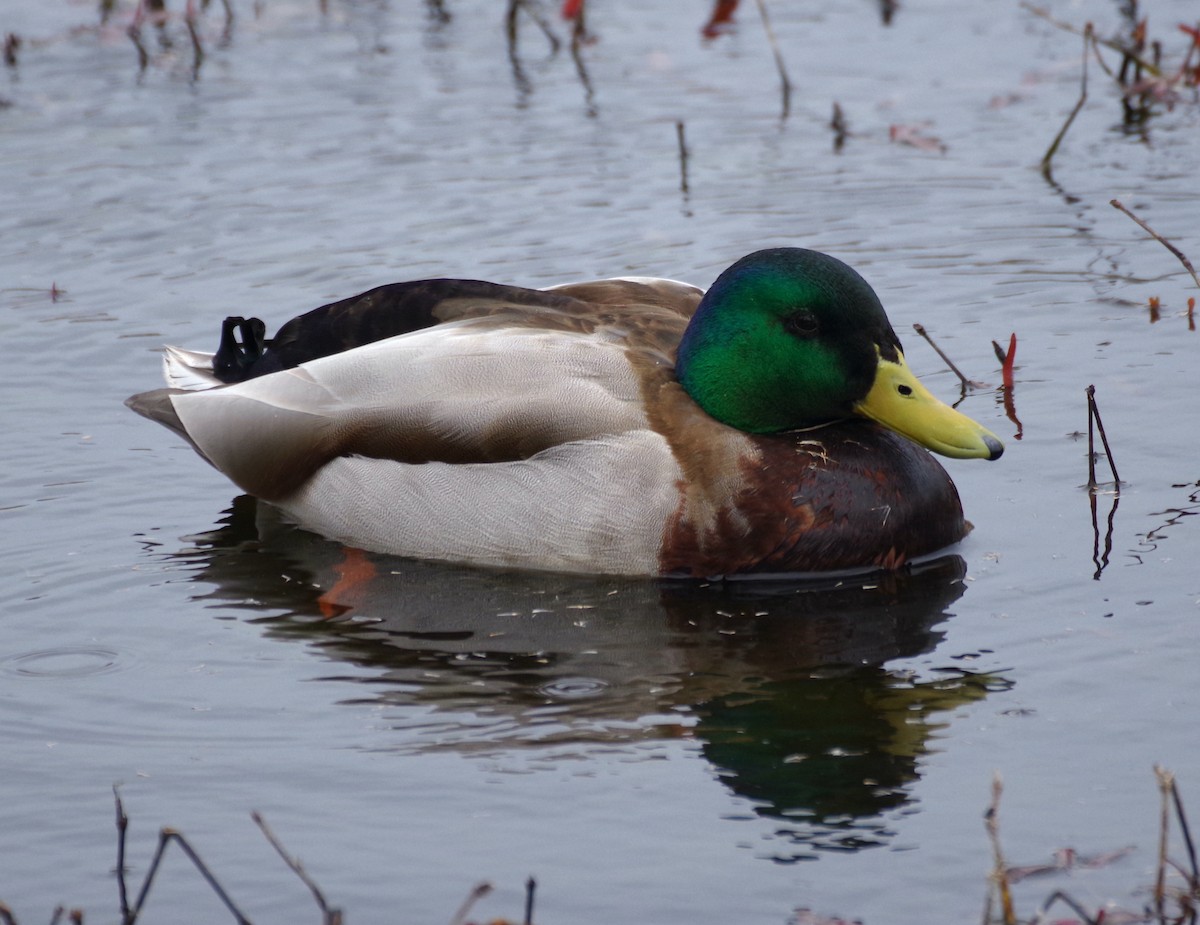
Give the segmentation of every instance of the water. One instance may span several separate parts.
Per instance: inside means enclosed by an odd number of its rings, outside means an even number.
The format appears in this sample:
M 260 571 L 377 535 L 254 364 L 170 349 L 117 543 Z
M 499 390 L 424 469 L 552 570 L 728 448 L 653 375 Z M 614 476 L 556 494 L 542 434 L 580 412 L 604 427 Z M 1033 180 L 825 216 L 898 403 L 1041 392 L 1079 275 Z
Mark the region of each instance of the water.
M 130 812 L 129 878 L 141 882 L 160 826 L 181 829 L 252 920 L 316 919 L 311 897 L 249 820 L 256 808 L 351 921 L 447 921 L 476 880 L 497 885 L 471 915 L 520 919 L 524 878 L 538 876 L 538 921 L 785 922 L 797 906 L 881 923 L 976 919 L 991 858 L 981 822 L 994 769 L 1006 778 L 1002 833 L 1015 863 L 1043 861 L 1057 847 L 1138 849 L 1107 868 L 1019 886 L 1027 915 L 1056 884 L 1086 903 L 1138 904 L 1154 870 L 1157 761 L 1178 771 L 1185 798 L 1200 791 L 1194 624 L 1200 613 L 1195 335 L 1183 314 L 1194 285 L 1175 258 L 1107 204 L 1117 196 L 1196 259 L 1198 105 L 1189 97 L 1134 132 L 1123 127 L 1117 90 L 1098 72 L 1047 184 L 1036 164 L 1078 95 L 1079 40 L 1018 8 L 905 5 L 885 28 L 873 4 L 770 5 L 795 86 L 790 117 L 781 122 L 777 75 L 753 5 L 739 11 L 739 30 L 707 44 L 698 36 L 706 4 L 593 5 L 583 57 L 590 95 L 566 50 L 554 56 L 532 20 L 522 20 L 515 71 L 495 4 L 449 1 L 447 24 L 419 4 L 283 2 L 242 7 L 224 48 L 217 6 L 202 21 L 207 54 L 196 80 L 186 31 L 173 21 L 168 52 L 145 27 L 151 65 L 139 76 L 124 9 L 99 33 L 89 7 L 16 0 L 0 22 L 26 39 L 0 93 L 0 337 L 4 346 L 0 503 L 0 620 L 0 898 L 26 923 L 62 904 L 84 907 L 90 921 L 117 921 L 112 784 Z M 957 385 L 909 326 L 920 321 L 972 378 L 1000 382 L 991 343 L 1018 334 L 1014 424 L 994 389 L 969 394 L 961 406 L 1009 443 L 997 464 L 948 462 L 976 531 L 948 557 L 913 575 L 808 586 L 755 582 L 734 589 L 539 575 L 501 575 L 379 558 L 364 561 L 272 521 L 169 434 L 123 409 L 125 396 L 156 385 L 161 343 L 211 348 L 225 313 L 258 313 L 274 326 L 299 311 L 396 279 L 455 274 L 532 285 L 614 274 L 664 275 L 705 284 L 741 253 L 788 242 L 830 251 L 854 264 L 878 289 L 916 369 L 946 399 Z M 173 848 L 141 921 L 208 923 L 228 913 Z M 1089 508 L 1084 390 L 1093 383 L 1125 487 Z M 1147 5 L 1151 32 L 1178 62 L 1188 2 Z M 1093 0 L 1055 13 L 1113 35 L 1121 26 L 1119 6 Z M 945 154 L 888 142 L 890 125 L 910 126 L 945 145 Z M 826 123 L 837 100 L 854 133 L 837 155 Z M 675 121 L 686 123 L 689 191 L 681 192 Z

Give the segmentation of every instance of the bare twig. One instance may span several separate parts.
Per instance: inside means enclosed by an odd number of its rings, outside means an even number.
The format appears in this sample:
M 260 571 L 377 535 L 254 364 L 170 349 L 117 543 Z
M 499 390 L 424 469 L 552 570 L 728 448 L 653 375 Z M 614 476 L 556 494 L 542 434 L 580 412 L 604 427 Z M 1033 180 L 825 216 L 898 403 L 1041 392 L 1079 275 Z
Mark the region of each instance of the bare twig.
M 1141 58 L 1118 42 L 1093 36 L 1093 41 L 1120 53 L 1125 56 L 1133 63 L 1155 76 L 1161 76 L 1161 69 L 1156 65 Z M 1020 7 L 1038 16 L 1058 28 L 1076 35 L 1083 35 L 1084 31 L 1073 25 L 1054 18 L 1047 10 L 1035 6 L 1026 0 L 1019 3 Z
M 331 909 L 318 885 L 306 872 L 299 860 L 289 855 L 259 812 L 255 811 L 250 815 L 269 842 L 287 865 L 309 889 L 322 912 L 324 919 L 324 925 L 342 925 L 342 912 L 338 909 Z
M 232 34 L 233 23 L 235 18 L 231 0 L 222 0 L 223 7 L 225 12 L 225 23 L 223 29 L 223 40 L 227 42 L 230 38 Z
M 1170 782 L 1170 792 L 1176 813 L 1177 818 L 1188 855 L 1190 869 L 1189 886 L 1193 892 L 1200 890 L 1200 867 L 1198 867 L 1196 847 L 1193 841 L 1188 822 L 1183 807 L 1176 780 L 1172 774 Z
M 1119 478 L 1095 398 L 1095 385 L 1089 385 L 1086 390 L 1089 414 L 1089 480 L 1088 487 L 1089 491 L 1095 491 L 1098 484 L 1095 478 L 1095 464 L 1096 454 L 1094 448 L 1094 431 L 1098 429 L 1114 482 L 1114 489 L 1119 494 L 1121 482 Z
M 113 785 L 113 792 L 115 801 L 116 825 L 118 834 L 117 849 L 117 876 L 120 907 L 123 922 L 130 922 L 130 914 L 126 878 L 126 867 L 125 860 L 128 819 L 117 786 Z
M 505 22 L 508 56 L 514 80 L 519 96 L 521 106 L 525 106 L 525 101 L 532 92 L 532 85 L 525 71 L 518 48 L 519 20 L 522 9 L 534 20 L 541 29 L 549 42 L 551 56 L 557 55 L 561 47 L 561 41 L 536 5 L 526 0 L 508 0 Z M 577 69 L 582 69 L 582 64 L 573 50 Z M 585 79 L 585 89 L 589 94 L 590 105 L 590 88 Z
M 3 51 L 4 62 L 8 67 L 16 69 L 18 62 L 17 54 L 22 42 L 20 36 L 15 33 L 8 33 L 5 37 Z
M 487 882 L 481 882 L 474 886 L 450 921 L 450 925 L 462 925 L 466 917 L 470 910 L 477 901 L 490 892 L 493 888 L 491 884 Z
M 127 29 L 127 33 L 137 50 L 139 66 L 139 73 L 143 73 L 147 68 L 149 60 L 148 53 L 142 41 L 141 26 L 145 16 L 145 7 L 144 0 L 139 0 L 134 16 Z
M 1108 77 L 1112 78 L 1116 82 L 1121 83 L 1120 77 L 1107 65 L 1100 52 L 1100 40 L 1093 34 L 1092 50 L 1094 58 L 1096 62 Z
M 1094 447 L 1094 418 L 1093 414 L 1094 392 L 1094 385 L 1089 385 L 1086 391 L 1088 402 L 1088 450 L 1089 470 L 1087 487 L 1089 492 L 1094 494 L 1098 485 L 1095 474 L 1095 467 L 1096 455 Z
M 585 6 L 581 4 L 573 20 L 570 47 L 571 55 L 581 84 L 585 90 L 586 113 L 589 117 L 595 117 L 597 113 L 594 90 L 582 54 L 582 49 L 588 38 L 585 22 Z
M 507 48 L 510 65 L 517 90 L 522 101 L 529 96 L 532 91 L 532 85 L 524 69 L 518 49 L 518 32 L 517 25 L 520 6 L 518 0 L 510 0 L 506 21 Z
M 1056 890 L 1046 899 L 1034 921 L 1041 922 L 1052 905 L 1056 902 L 1061 902 L 1069 906 L 1085 925 L 1098 925 L 1102 920 L 1101 916 L 1093 916 L 1088 914 L 1079 903 L 1066 893 L 1060 890 Z
M 1003 791 L 1003 783 L 1000 775 L 997 771 L 993 776 L 992 798 L 988 809 L 985 813 L 985 826 L 993 848 L 994 868 L 990 877 L 1000 896 L 1004 925 L 1018 925 L 1007 875 L 1007 869 L 999 839 L 999 823 L 998 816 L 1000 799 Z
M 212 873 L 181 833 L 165 826 L 160 832 L 158 845 L 134 906 L 126 917 L 124 925 L 134 925 L 143 907 L 168 845 L 172 841 L 177 842 L 209 886 L 232 914 L 239 925 L 252 925 L 236 906 Z
M 834 133 L 834 152 L 840 152 L 844 146 L 845 141 L 849 134 L 848 125 L 842 109 L 839 104 L 835 101 L 833 105 L 830 127 Z
M 764 0 L 757 0 L 757 4 L 770 47 L 780 76 L 781 83 L 782 105 L 781 119 L 786 120 L 790 113 L 790 99 L 792 87 L 769 17 Z
M 534 903 L 534 899 L 536 888 L 536 881 L 531 875 L 526 882 L 526 900 L 524 914 L 523 925 L 532 925 L 532 920 Z
M 964 391 L 976 389 L 988 388 L 988 384 L 968 379 L 957 367 L 933 340 L 921 324 L 914 323 L 913 328 L 921 337 L 925 339 L 951 370 L 960 380 Z
M 688 162 L 689 152 L 686 144 L 685 131 L 685 124 L 681 119 L 675 122 L 677 139 L 680 170 L 680 190 L 685 196 L 689 193 L 688 172 Z
M 1083 52 L 1081 86 L 1081 91 L 1079 99 L 1043 157 L 1041 164 L 1042 175 L 1048 179 L 1051 175 L 1051 162 L 1068 130 L 1085 103 L 1087 98 L 1087 66 L 1089 47 L 1094 41 L 1093 25 L 1089 22 L 1085 27 L 1083 34 Z
M 1177 247 L 1157 233 L 1144 221 L 1127 208 L 1117 199 L 1111 199 L 1110 205 L 1122 212 L 1134 221 L 1156 240 L 1176 256 L 1187 270 L 1199 289 L 1200 287 L 1200 277 L 1189 260 Z
M 195 0 L 187 0 L 184 19 L 194 51 L 192 74 L 192 80 L 197 79 L 205 57 L 204 50 L 196 26 L 196 19 Z
M 1167 857 L 1169 840 L 1169 813 L 1170 791 L 1174 778 L 1172 773 L 1161 767 L 1156 765 L 1154 769 L 1159 785 L 1162 798 L 1160 816 L 1160 831 L 1157 870 L 1153 894 L 1156 913 L 1161 921 L 1164 917 L 1166 872 L 1168 863 Z
M 515 47 L 517 34 L 517 21 L 519 12 L 522 8 L 535 22 L 542 30 L 551 46 L 551 54 L 557 54 L 561 46 L 561 41 L 554 32 L 549 23 L 536 7 L 525 0 L 510 0 L 506 16 L 506 27 L 510 43 Z

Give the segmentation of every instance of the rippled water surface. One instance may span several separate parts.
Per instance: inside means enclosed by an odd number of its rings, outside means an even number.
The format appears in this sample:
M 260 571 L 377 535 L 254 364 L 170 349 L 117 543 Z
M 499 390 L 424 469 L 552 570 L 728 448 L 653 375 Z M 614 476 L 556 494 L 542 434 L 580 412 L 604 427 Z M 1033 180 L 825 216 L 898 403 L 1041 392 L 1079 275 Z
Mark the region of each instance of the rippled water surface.
M 1088 99 L 1045 179 L 1037 163 L 1078 96 L 1081 40 L 1012 3 L 905 2 L 887 26 L 872 2 L 768 4 L 793 85 L 788 118 L 756 5 L 742 4 L 732 33 L 701 39 L 710 3 L 588 3 L 591 36 L 573 60 L 555 3 L 543 8 L 560 50 L 523 13 L 515 46 L 507 43 L 500 2 L 240 2 L 226 35 L 219 3 L 202 15 L 200 71 L 182 21 L 142 28 L 149 65 L 139 74 L 126 2 L 98 29 L 93 4 L 7 0 L 0 29 L 23 40 L 0 78 L 0 551 L 0 897 L 23 922 L 43 920 L 58 903 L 85 908 L 88 922 L 118 921 L 112 786 L 118 783 L 129 815 L 129 878 L 141 881 L 161 825 L 183 830 L 245 913 L 256 921 L 317 920 L 311 897 L 249 820 L 257 809 L 350 921 L 447 922 L 475 881 L 496 884 L 472 915 L 520 920 L 525 877 L 538 877 L 538 922 L 785 923 L 799 906 L 876 923 L 979 920 L 992 856 L 981 822 L 994 769 L 1004 774 L 1003 838 L 1014 862 L 1044 861 L 1057 848 L 1137 850 L 1106 868 L 1020 887 L 1029 914 L 1055 884 L 1087 903 L 1141 904 L 1153 874 L 1157 828 L 1154 762 L 1177 770 L 1185 797 L 1200 795 L 1200 652 L 1198 336 L 1184 313 L 1196 288 L 1178 260 L 1108 204 L 1115 196 L 1200 261 L 1200 107 L 1189 91 L 1142 122 L 1123 121 L 1120 91 L 1093 63 Z M 976 531 L 947 556 L 910 573 L 813 584 L 759 581 L 723 586 L 481 572 L 357 554 L 279 523 L 197 459 L 189 446 L 124 409 L 125 396 L 155 386 L 162 343 L 211 349 L 224 314 L 259 314 L 273 327 L 297 312 L 396 279 L 455 274 L 530 285 L 625 273 L 708 282 L 738 255 L 777 243 L 817 247 L 853 263 L 877 288 L 917 370 L 948 400 L 958 384 L 910 325 L 919 321 L 970 377 L 989 382 L 960 405 L 1008 441 L 999 463 L 948 462 Z M 212 922 L 228 915 L 181 855 L 168 855 L 141 922 Z M 1089 501 L 1084 388 L 1094 384 L 1124 488 Z M 1146 0 L 1141 8 L 1169 63 L 1182 59 L 1192 0 Z M 1054 17 L 1114 37 L 1129 29 L 1121 3 L 1051 3 Z M 1017 333 L 1016 384 L 1006 410 L 994 349 Z M 851 129 L 839 153 L 828 123 L 836 101 Z M 686 127 L 688 189 L 682 191 L 676 122 Z

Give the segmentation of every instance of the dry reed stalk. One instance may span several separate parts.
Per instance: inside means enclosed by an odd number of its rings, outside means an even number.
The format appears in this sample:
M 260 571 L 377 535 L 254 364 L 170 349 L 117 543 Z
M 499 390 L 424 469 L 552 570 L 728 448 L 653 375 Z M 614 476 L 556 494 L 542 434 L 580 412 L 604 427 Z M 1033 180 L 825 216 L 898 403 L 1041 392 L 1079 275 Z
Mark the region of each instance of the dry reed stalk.
M 685 131 L 685 123 L 681 120 L 677 120 L 675 124 L 677 139 L 680 173 L 680 190 L 686 197 L 689 192 L 688 173 L 688 164 L 689 152 L 686 144 Z
M 1044 155 L 1041 164 L 1041 170 L 1044 178 L 1051 179 L 1051 162 L 1072 123 L 1087 100 L 1087 65 L 1089 49 L 1094 40 L 1093 25 L 1089 22 L 1085 27 L 1083 34 L 1083 53 L 1080 97 L 1050 146 Z
M 972 380 L 967 378 L 933 340 L 924 327 L 918 323 L 914 323 L 913 328 L 919 336 L 926 340 L 954 374 L 959 378 L 964 393 L 969 390 L 988 388 L 988 384 Z
M 304 869 L 299 860 L 289 855 L 261 815 L 255 810 L 251 817 L 268 841 L 287 865 L 309 889 L 323 914 L 323 925 L 342 925 L 343 917 L 341 910 L 330 908 L 320 888 Z
M 1098 487 L 1095 477 L 1095 465 L 1096 455 L 1094 447 L 1094 432 L 1098 430 L 1113 478 L 1114 490 L 1119 495 L 1121 482 L 1117 472 L 1108 440 L 1098 409 L 1095 397 L 1095 385 L 1089 385 L 1086 389 L 1089 417 L 1088 423 L 1089 447 L 1089 478 L 1088 487 L 1089 491 L 1096 491 Z
M 1200 280 L 1195 269 L 1187 257 L 1173 244 L 1165 239 L 1140 218 L 1131 211 L 1116 198 L 1109 201 L 1112 206 L 1125 214 L 1135 222 L 1179 259 L 1196 284 L 1200 289 Z
M 999 837 L 999 805 L 1003 790 L 1003 783 L 999 772 L 995 772 L 993 778 L 991 803 L 985 814 L 985 825 L 993 850 L 993 872 L 988 876 L 1000 897 L 1003 925 L 1018 925 L 1007 873 L 1007 865 L 1004 859 Z M 990 897 L 989 908 L 985 910 L 984 923 L 988 924 L 990 909 Z
M 772 27 L 764 0 L 756 0 L 760 15 L 781 81 L 782 110 L 781 119 L 786 120 L 790 113 L 790 102 L 792 85 Z

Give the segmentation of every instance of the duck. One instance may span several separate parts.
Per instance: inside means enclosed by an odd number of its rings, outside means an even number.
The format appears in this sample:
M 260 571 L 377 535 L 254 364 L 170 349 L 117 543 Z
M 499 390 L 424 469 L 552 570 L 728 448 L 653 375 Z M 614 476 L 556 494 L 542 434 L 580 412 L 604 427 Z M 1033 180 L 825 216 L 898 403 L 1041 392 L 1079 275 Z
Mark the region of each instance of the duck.
M 879 298 L 861 274 L 836 257 L 801 247 L 776 247 L 753 252 L 724 269 L 707 290 L 666 278 L 622 277 L 532 289 L 471 279 L 427 279 L 386 285 L 296 316 L 269 338 L 260 318 L 226 317 L 215 353 L 166 347 L 162 367 L 167 386 L 130 397 L 130 409 L 173 430 L 241 490 L 279 509 L 288 521 L 351 548 L 404 557 L 500 568 L 619 575 L 716 579 L 744 575 L 897 569 L 960 542 L 970 529 L 952 478 L 934 457 L 997 460 L 1005 447 L 991 431 L 933 396 L 911 370 Z

